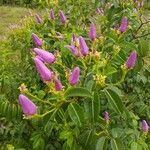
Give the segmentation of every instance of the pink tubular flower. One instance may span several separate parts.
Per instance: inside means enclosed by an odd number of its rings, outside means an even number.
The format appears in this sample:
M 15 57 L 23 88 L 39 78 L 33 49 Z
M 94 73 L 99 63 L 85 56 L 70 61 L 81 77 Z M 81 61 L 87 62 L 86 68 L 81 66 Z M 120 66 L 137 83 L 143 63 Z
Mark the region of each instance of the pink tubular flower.
M 143 132 L 147 133 L 149 131 L 149 127 L 147 122 L 145 120 L 141 120 L 143 121 L 140 123 L 140 126 Z
M 35 57 L 37 58 L 43 62 L 45 61 L 38 55 Z
M 83 37 L 81 35 L 79 38 L 80 51 L 83 56 L 85 56 L 89 53 L 89 49 Z
M 61 23 L 65 24 L 67 19 L 66 20 L 66 16 L 65 16 L 63 11 L 61 10 L 60 9 L 59 14 L 61 22 Z
M 53 9 L 51 9 L 49 15 L 51 20 L 55 20 L 55 18 Z
M 43 42 L 42 41 L 36 34 L 32 33 L 32 39 L 35 44 L 35 45 L 40 46 L 42 46 Z
M 137 58 L 137 54 L 135 50 L 132 52 L 131 53 L 126 62 L 126 65 L 128 69 L 132 69 L 135 65 Z
M 69 77 L 69 82 L 72 86 L 77 84 L 79 80 L 80 74 L 80 68 L 79 67 L 75 67 L 72 71 Z
M 128 24 L 128 18 L 127 17 L 123 17 L 121 21 L 121 23 L 119 29 L 120 32 L 125 32 L 127 28 Z
M 53 78 L 53 74 L 44 64 L 41 60 L 36 57 L 35 56 L 34 61 L 36 66 L 37 72 L 38 72 L 40 76 L 43 81 L 49 81 Z
M 91 40 L 95 40 L 96 38 L 96 27 L 93 22 L 92 24 L 91 22 L 89 34 L 89 37 Z
M 57 91 L 61 91 L 63 88 L 61 81 L 58 79 L 54 79 L 55 89 Z
M 105 121 L 108 122 L 109 122 L 110 117 L 109 119 L 109 113 L 106 111 L 103 113 Z
M 20 94 L 19 97 L 19 103 L 21 106 L 24 114 L 28 116 L 28 115 L 32 115 L 36 114 L 37 110 L 37 108 L 35 104 L 24 95 L 22 94 Z
M 37 23 L 42 24 L 43 22 L 42 18 L 37 14 L 36 13 L 35 18 L 37 22 Z
M 43 61 L 47 62 L 45 63 L 50 63 L 50 64 L 55 62 L 55 56 L 53 54 L 42 49 L 36 48 L 34 48 L 34 52 L 39 56 L 41 57 Z

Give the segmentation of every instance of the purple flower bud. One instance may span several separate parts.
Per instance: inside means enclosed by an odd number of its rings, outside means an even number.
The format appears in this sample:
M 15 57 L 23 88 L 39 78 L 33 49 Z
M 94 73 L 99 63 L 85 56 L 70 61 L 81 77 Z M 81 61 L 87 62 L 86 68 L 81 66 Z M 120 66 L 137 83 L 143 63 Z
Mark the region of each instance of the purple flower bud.
M 35 44 L 35 45 L 40 46 L 42 46 L 43 42 L 42 41 L 36 34 L 32 33 L 32 39 Z
M 77 84 L 79 80 L 80 74 L 80 68 L 79 67 L 75 67 L 72 71 L 69 77 L 69 82 L 72 86 Z
M 63 11 L 61 9 L 59 12 L 60 19 L 63 24 L 65 24 L 67 19 L 66 20 L 66 16 L 65 16 Z
M 77 48 L 79 48 L 79 38 L 77 36 L 76 37 L 74 33 L 71 40 L 71 45 Z
M 142 120 L 141 124 L 140 122 L 140 126 L 143 131 L 143 132 L 147 133 L 149 131 L 149 127 L 147 122 L 145 120 Z
M 37 22 L 37 23 L 42 24 L 43 22 L 42 18 L 37 14 L 36 13 L 35 18 Z
M 55 56 L 53 54 L 42 49 L 36 48 L 34 48 L 34 52 L 43 59 L 43 61 L 47 62 L 45 63 L 50 63 L 50 64 L 55 62 Z
M 137 7 L 141 8 L 142 6 L 143 8 L 144 2 L 144 0 L 138 1 L 139 0 L 136 1 Z
M 37 72 L 38 72 L 40 76 L 43 81 L 50 81 L 53 77 L 53 73 L 45 66 L 43 62 L 36 57 L 35 56 L 34 61 L 36 66 Z
M 76 34 L 73 34 L 71 41 L 71 45 L 66 45 L 65 47 L 71 51 L 73 55 L 78 56 L 80 56 L 81 55 L 79 49 L 79 38 L 74 35 Z
M 78 52 L 77 48 L 73 45 L 66 45 L 65 47 L 71 51 L 73 55 L 78 56 Z
M 132 69 L 135 65 L 137 58 L 137 54 L 135 50 L 132 52 L 131 53 L 126 62 L 126 65 L 128 69 Z
M 72 37 L 72 41 L 75 42 L 77 38 L 75 34 L 73 34 Z
M 97 8 L 96 11 L 98 14 L 103 15 L 104 15 L 104 13 L 103 8 Z
M 103 113 L 105 121 L 108 122 L 110 118 L 109 117 L 109 113 L 106 111 Z
M 36 58 L 37 58 L 43 62 L 45 61 L 41 58 L 41 57 L 37 55 Z
M 37 108 L 35 104 L 24 95 L 22 94 L 20 94 L 19 97 L 19 103 L 21 106 L 24 114 L 27 115 L 32 115 L 36 114 L 37 110 Z
M 51 8 L 49 15 L 50 15 L 50 19 L 53 20 L 55 20 L 54 12 Z
M 80 51 L 83 56 L 86 56 L 89 52 L 89 48 L 88 48 L 86 43 L 83 37 L 81 35 L 79 38 Z
M 75 34 L 72 35 L 71 44 L 74 45 L 75 43 L 79 43 L 79 39 L 76 35 L 75 37 Z
M 59 32 L 56 32 L 56 35 L 58 39 L 63 39 L 63 35 Z
M 55 89 L 57 91 L 61 91 L 63 88 L 61 81 L 58 79 L 54 79 Z
M 96 28 L 93 22 L 92 24 L 91 22 L 89 34 L 89 38 L 92 40 L 95 40 L 96 38 Z
M 120 24 L 119 31 L 121 32 L 125 32 L 127 28 L 128 24 L 128 20 L 127 17 L 123 17 L 121 21 L 121 26 Z

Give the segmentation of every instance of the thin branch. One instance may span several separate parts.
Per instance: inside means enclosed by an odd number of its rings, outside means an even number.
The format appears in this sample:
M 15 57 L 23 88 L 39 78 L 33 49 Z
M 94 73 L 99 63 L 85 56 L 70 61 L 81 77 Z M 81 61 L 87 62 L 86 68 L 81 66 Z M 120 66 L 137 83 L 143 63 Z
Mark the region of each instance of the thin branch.
M 134 40 L 133 38 L 134 41 L 135 39 L 144 37 L 150 35 L 150 31 L 149 33 L 147 33 L 143 35 L 138 36 L 134 36 Z
M 141 23 L 137 30 L 136 29 L 136 33 L 141 29 L 143 25 L 149 23 L 150 21 L 150 20 L 149 20 L 145 22 L 141 22 Z

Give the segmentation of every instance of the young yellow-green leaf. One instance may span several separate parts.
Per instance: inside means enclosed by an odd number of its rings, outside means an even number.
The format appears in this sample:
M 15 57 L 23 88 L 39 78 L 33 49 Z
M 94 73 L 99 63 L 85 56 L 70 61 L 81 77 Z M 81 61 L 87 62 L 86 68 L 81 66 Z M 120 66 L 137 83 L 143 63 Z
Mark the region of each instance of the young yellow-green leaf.
M 85 88 L 77 87 L 76 88 L 72 87 L 72 88 L 67 89 L 64 95 L 65 95 L 66 99 L 68 97 L 85 97 L 92 98 L 92 94 L 86 89 Z
M 84 112 L 82 108 L 79 104 L 74 103 L 70 103 L 68 107 L 68 112 L 71 119 L 76 125 L 81 126 L 82 126 L 82 124 L 84 120 Z
M 131 149 L 134 150 L 138 150 L 138 144 L 136 142 L 132 142 L 131 145 Z

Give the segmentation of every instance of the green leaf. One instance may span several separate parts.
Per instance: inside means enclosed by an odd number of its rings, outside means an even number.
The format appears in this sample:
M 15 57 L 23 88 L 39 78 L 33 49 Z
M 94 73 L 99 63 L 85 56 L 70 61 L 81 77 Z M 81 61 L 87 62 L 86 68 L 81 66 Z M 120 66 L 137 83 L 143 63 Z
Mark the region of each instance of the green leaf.
M 94 99 L 90 99 L 86 101 L 84 101 L 85 113 L 86 118 L 90 121 L 89 122 L 95 123 L 98 119 L 99 118 L 100 110 L 100 101 L 99 96 L 100 95 L 96 94 L 94 95 Z
M 92 80 L 91 80 L 86 83 L 86 87 L 91 93 L 94 83 L 94 81 Z
M 92 95 L 87 89 L 79 87 L 73 88 L 74 87 L 67 89 L 64 95 L 66 98 L 69 97 L 85 97 L 92 98 Z
M 127 55 L 128 54 L 130 50 L 135 49 L 137 49 L 136 45 L 133 43 L 127 41 L 123 41 L 119 44 L 121 48 L 122 47 L 125 51 L 126 53 L 127 51 Z M 123 37 L 122 36 L 122 38 L 123 38 Z
M 7 149 L 8 150 L 14 150 L 14 146 L 10 144 L 8 144 L 6 145 Z
M 141 39 L 140 42 L 140 49 L 139 50 L 140 54 L 142 57 L 147 56 L 150 51 L 150 47 L 149 40 Z
M 33 149 L 39 150 L 43 150 L 45 146 L 45 142 L 42 136 L 42 133 L 38 132 L 33 132 L 31 137 L 30 140 L 31 142 L 32 140 L 32 145 Z
M 82 126 L 82 124 L 84 120 L 84 112 L 82 108 L 79 104 L 74 103 L 70 103 L 68 107 L 68 112 L 70 117 L 75 124 L 79 126 Z
M 89 130 L 87 128 L 84 132 L 79 135 L 80 143 L 82 144 L 84 149 L 89 149 L 89 145 L 91 145 L 94 139 L 93 134 L 94 136 L 94 134 L 93 130 Z
M 131 149 L 134 150 L 138 150 L 138 143 L 134 142 L 132 142 L 131 145 Z
M 38 97 L 41 99 L 43 99 L 46 93 L 42 90 L 41 90 L 39 91 L 38 92 Z
M 115 139 L 111 139 L 111 146 L 112 150 L 119 150 L 117 143 Z
M 72 132 L 64 130 L 64 132 L 63 130 L 60 134 L 60 139 L 67 140 L 67 144 L 70 148 L 72 145 L 73 141 L 73 137 Z
M 117 70 L 113 67 L 109 65 L 105 68 L 104 73 L 106 76 L 107 76 L 117 72 Z
M 92 101 L 92 116 L 93 122 L 96 122 L 98 120 L 100 112 L 100 99 L 98 93 L 95 93 L 94 95 L 94 99 Z
M 121 98 L 116 91 L 112 88 L 106 88 L 104 91 L 107 98 L 110 104 L 116 113 L 121 114 L 123 113 L 124 109 L 124 108 Z
M 95 150 L 103 150 L 104 148 L 106 137 L 103 137 L 99 138 L 96 144 L 96 146 Z

